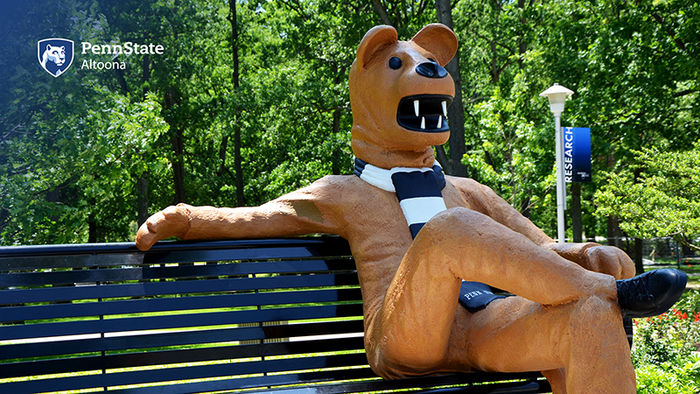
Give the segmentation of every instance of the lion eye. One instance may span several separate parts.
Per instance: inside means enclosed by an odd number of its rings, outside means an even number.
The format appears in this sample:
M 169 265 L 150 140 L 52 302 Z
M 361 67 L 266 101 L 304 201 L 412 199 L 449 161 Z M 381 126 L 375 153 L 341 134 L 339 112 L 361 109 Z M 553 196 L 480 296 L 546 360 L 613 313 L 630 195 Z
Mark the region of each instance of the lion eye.
M 396 57 L 391 57 L 389 60 L 389 67 L 392 69 L 398 69 L 402 66 L 402 62 L 400 58 Z

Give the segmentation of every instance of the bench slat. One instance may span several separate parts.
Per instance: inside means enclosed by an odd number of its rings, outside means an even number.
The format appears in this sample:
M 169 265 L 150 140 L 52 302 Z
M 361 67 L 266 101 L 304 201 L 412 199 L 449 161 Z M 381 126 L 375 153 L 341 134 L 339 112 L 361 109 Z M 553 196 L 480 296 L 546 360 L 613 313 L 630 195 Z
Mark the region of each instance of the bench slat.
M 108 282 L 133 280 L 225 276 L 280 273 L 305 273 L 333 271 L 354 271 L 354 264 L 352 260 L 347 259 L 311 260 L 242 262 L 228 264 L 222 263 L 199 265 L 184 265 L 159 267 L 155 266 L 124 266 L 117 268 L 85 269 L 74 269 L 63 271 L 20 272 L 6 274 L 0 274 L 0 288 L 20 286 L 68 285 L 77 283 Z
M 159 333 L 155 334 L 97 338 L 89 338 L 73 340 L 51 341 L 0 346 L 0 359 L 6 359 L 17 358 L 18 354 L 26 358 L 32 358 L 106 351 L 120 351 L 132 349 L 138 349 L 219 343 L 236 341 L 268 340 L 273 339 L 342 334 L 350 335 L 363 332 L 363 320 L 345 320 L 341 321 L 317 322 L 237 328 Z
M 273 321 L 285 321 L 309 319 L 335 318 L 339 316 L 362 316 L 362 304 L 349 304 L 347 305 L 327 305 L 308 307 L 281 308 L 225 312 L 199 313 L 180 315 L 128 318 L 50 323 L 28 325 L 0 326 L 0 340 L 9 340 L 56 336 L 92 334 L 99 333 L 114 333 L 128 331 L 155 330 L 212 326 Z
M 163 295 L 222 292 L 223 291 L 265 290 L 272 289 L 355 285 L 357 281 L 355 274 L 345 273 L 338 274 L 328 274 L 293 276 L 282 276 L 228 279 L 208 279 L 158 282 L 158 281 L 139 283 L 116 284 L 26 289 L 0 291 L 0 300 L 6 305 L 17 304 L 105 298 L 140 297 Z
M 341 243 L 327 244 L 319 240 L 318 242 L 278 245 L 272 244 L 258 248 L 249 248 L 240 243 L 237 248 L 226 249 L 208 248 L 204 249 L 195 247 L 189 248 L 182 243 L 175 249 L 170 250 L 154 247 L 151 252 L 145 254 L 135 251 L 134 244 L 124 244 L 123 248 L 134 251 L 123 253 L 60 254 L 54 247 L 54 253 L 26 256 L 34 251 L 40 251 L 41 247 L 0 247 L 0 271 L 18 270 L 41 269 L 48 267 L 62 268 L 83 267 L 101 267 L 127 265 L 176 263 L 187 262 L 279 259 L 300 259 L 323 256 L 350 256 L 348 246 L 343 247 Z
M 2 321 L 14 321 L 80 317 L 137 313 L 197 310 L 220 308 L 229 308 L 249 306 L 312 303 L 321 303 L 347 301 L 361 301 L 361 294 L 359 288 L 352 289 L 324 289 L 300 291 L 281 291 L 257 293 L 246 293 L 205 296 L 177 297 L 128 300 L 46 305 L 3 308 Z
M 259 390 L 255 392 L 271 392 L 288 394 L 295 393 L 302 393 L 337 394 L 353 392 L 400 391 L 419 391 L 425 393 L 441 393 L 452 392 L 481 394 L 490 393 L 542 393 L 551 392 L 551 388 L 539 373 L 530 372 L 522 373 L 480 373 L 466 373 L 449 375 L 427 376 L 415 377 L 396 380 L 367 379 L 359 381 L 336 384 L 313 385 L 304 387 L 270 388 L 266 390 Z M 512 382 L 492 383 L 485 385 L 470 385 L 474 383 L 503 381 L 508 379 Z
M 39 361 L 35 360 L 5 364 L 0 371 L 0 378 L 5 378 L 25 376 L 29 373 L 33 375 L 42 375 L 55 374 L 74 371 L 102 370 L 195 362 L 228 360 L 266 357 L 284 355 L 290 358 L 303 354 L 353 350 L 364 352 L 363 337 L 350 338 L 329 339 L 279 343 L 209 347 L 179 350 L 165 350 L 116 354 L 85 356 L 57 360 L 53 359 Z M 263 373 L 267 370 L 247 370 L 247 373 Z M 299 365 L 295 365 L 293 369 L 299 369 Z M 236 365 L 245 365 L 245 363 L 237 363 Z
M 75 389 L 86 389 L 96 387 L 120 386 L 156 382 L 183 381 L 183 380 L 246 375 L 254 374 L 260 371 L 275 372 L 301 370 L 311 370 L 350 366 L 361 366 L 366 364 L 365 354 L 357 353 L 355 354 L 335 355 L 245 362 L 236 363 L 203 365 L 188 367 L 179 367 L 160 369 L 156 368 L 145 370 L 67 377 L 31 380 L 31 381 L 0 384 L 0 388 L 10 393 L 33 391 L 53 391 Z
M 250 260 L 254 261 L 274 259 L 301 259 L 329 255 L 335 255 L 335 253 L 323 253 L 327 251 L 312 247 L 305 246 L 301 247 L 279 247 L 256 249 L 237 249 L 203 250 L 196 251 L 188 250 L 184 250 L 169 252 L 156 252 L 146 255 L 143 261 L 144 264 L 160 264 L 211 261 L 227 261 Z
M 257 390 L 261 387 L 275 387 L 272 391 L 280 390 L 279 386 L 305 384 L 312 384 L 322 382 L 331 382 L 362 379 L 364 381 L 376 382 L 379 378 L 370 370 L 369 365 L 361 368 L 334 370 L 327 370 L 319 372 L 307 372 L 239 378 L 234 381 L 228 379 L 190 383 L 172 384 L 167 386 L 167 394 L 184 394 L 198 392 L 208 392 L 230 390 L 240 390 L 253 389 Z M 154 387 L 146 387 L 109 391 L 115 394 L 125 393 L 136 394 L 160 394 L 164 393 L 162 385 Z M 303 392 L 316 392 L 314 388 L 304 387 Z M 319 390 L 324 386 L 317 386 Z

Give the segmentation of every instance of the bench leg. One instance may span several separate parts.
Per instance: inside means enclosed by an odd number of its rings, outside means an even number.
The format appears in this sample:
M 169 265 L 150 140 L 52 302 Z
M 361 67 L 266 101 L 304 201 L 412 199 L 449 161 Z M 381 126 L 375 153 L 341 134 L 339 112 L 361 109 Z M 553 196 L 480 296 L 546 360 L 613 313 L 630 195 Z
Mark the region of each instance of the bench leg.
M 540 327 L 538 321 L 551 320 L 550 325 L 559 328 L 559 335 L 566 336 L 568 331 L 583 332 L 587 325 L 602 320 L 607 328 L 611 320 L 621 320 L 616 301 L 616 288 L 614 278 L 586 270 L 546 249 L 484 215 L 467 209 L 451 209 L 436 216 L 425 225 L 406 254 L 388 290 L 382 307 L 378 314 L 368 318 L 367 342 L 368 358 L 377 372 L 388 378 L 437 371 L 469 370 L 476 367 L 487 370 L 547 370 L 567 367 L 567 384 L 571 392 L 590 390 L 591 381 L 585 387 L 568 384 L 578 379 L 577 358 L 593 362 L 586 354 L 577 355 L 572 341 L 565 341 L 556 336 L 549 335 L 543 349 L 528 344 L 530 333 L 551 331 Z M 523 358 L 512 365 L 499 367 L 496 362 L 481 364 L 470 351 L 476 344 L 460 336 L 459 332 L 471 332 L 467 337 L 479 334 L 470 329 L 474 317 L 492 309 L 491 305 L 474 316 L 458 307 L 457 300 L 461 279 L 483 282 L 521 296 L 495 301 L 492 305 L 511 305 L 503 313 L 513 316 L 523 313 L 516 321 L 524 330 L 500 336 L 504 341 L 494 345 L 490 354 L 497 354 L 515 344 Z M 588 300 L 599 300 L 601 304 L 589 311 L 580 330 L 568 327 L 576 310 L 573 305 L 587 305 Z M 622 333 L 626 350 L 612 349 L 615 360 L 623 362 L 623 381 L 629 380 L 629 349 Z M 487 319 L 486 331 L 481 333 L 486 337 L 502 323 L 498 315 Z M 594 324 L 587 335 L 593 340 L 611 336 Z M 513 300 L 521 300 L 528 305 L 515 305 Z M 617 342 L 613 333 L 612 342 Z M 617 329 L 622 330 L 620 321 Z

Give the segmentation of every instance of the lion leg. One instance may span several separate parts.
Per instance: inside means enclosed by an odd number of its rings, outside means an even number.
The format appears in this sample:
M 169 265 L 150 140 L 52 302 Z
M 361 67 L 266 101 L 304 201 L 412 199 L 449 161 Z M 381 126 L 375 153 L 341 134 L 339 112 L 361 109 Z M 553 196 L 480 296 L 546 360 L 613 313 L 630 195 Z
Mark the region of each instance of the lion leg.
M 558 394 L 599 393 L 634 393 L 636 383 L 634 370 L 630 357 L 630 350 L 621 321 L 620 309 L 615 301 L 593 295 L 570 303 L 554 306 L 547 306 L 516 296 L 493 302 L 483 310 L 472 315 L 465 312 L 458 315 L 453 330 L 448 365 L 455 370 L 469 368 L 490 371 L 516 372 L 532 370 L 541 370 L 552 386 L 553 392 Z
M 438 214 L 425 225 L 406 254 L 386 294 L 381 310 L 367 322 L 367 346 L 369 362 L 381 376 L 390 377 L 423 373 L 441 368 L 446 360 L 457 307 L 461 279 L 483 282 L 509 291 L 545 305 L 559 305 L 593 295 L 616 300 L 616 285 L 613 277 L 588 271 L 535 244 L 522 235 L 513 231 L 482 214 L 468 209 L 454 208 Z
M 566 394 L 566 385 L 565 368 L 558 368 L 544 371 L 541 371 L 542 375 L 546 378 L 550 385 L 553 393 L 558 394 Z

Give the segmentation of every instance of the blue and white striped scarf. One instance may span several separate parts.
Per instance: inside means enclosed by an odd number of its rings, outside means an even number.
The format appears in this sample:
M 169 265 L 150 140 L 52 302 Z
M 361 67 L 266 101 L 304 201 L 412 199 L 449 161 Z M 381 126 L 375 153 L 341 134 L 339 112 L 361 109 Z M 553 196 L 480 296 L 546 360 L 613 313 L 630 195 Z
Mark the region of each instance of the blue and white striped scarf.
M 405 167 L 397 167 L 387 170 L 355 158 L 355 174 L 361 179 L 374 186 L 386 191 L 395 193 L 413 238 L 415 238 L 421 229 L 432 217 L 445 210 L 446 206 L 442 196 L 442 190 L 446 184 L 442 169 L 437 160 L 432 167 L 419 168 Z M 462 281 L 459 302 L 473 313 L 482 309 L 492 301 L 503 296 L 497 296 L 492 293 L 488 285 L 478 282 Z

